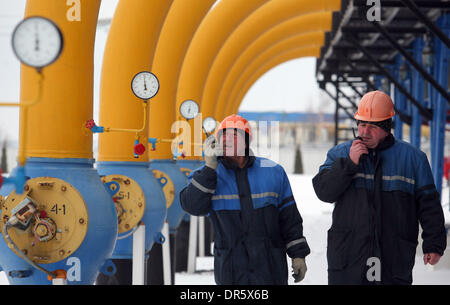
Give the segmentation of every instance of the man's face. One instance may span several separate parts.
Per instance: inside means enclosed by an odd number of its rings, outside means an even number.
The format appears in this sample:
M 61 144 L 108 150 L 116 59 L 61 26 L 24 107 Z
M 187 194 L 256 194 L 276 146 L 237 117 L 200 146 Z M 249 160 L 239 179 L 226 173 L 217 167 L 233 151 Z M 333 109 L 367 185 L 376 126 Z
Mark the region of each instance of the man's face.
M 359 136 L 363 139 L 363 144 L 372 149 L 376 147 L 388 134 L 388 133 L 381 128 L 375 125 L 368 123 L 367 123 L 362 122 L 358 124 L 358 132 Z
M 235 129 L 225 129 L 220 139 L 223 149 L 224 156 L 245 156 L 245 148 L 246 148 L 244 135 Z

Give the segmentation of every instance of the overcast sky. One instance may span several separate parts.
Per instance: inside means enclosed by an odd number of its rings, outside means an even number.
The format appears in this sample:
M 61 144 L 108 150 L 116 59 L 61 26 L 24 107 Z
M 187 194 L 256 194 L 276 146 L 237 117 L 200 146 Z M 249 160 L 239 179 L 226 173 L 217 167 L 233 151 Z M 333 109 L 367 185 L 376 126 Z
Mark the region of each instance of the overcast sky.
M 288 112 L 309 111 L 318 111 L 333 112 L 334 104 L 331 100 L 319 102 L 320 91 L 315 80 L 315 58 L 303 58 L 289 61 L 269 71 L 258 80 L 248 92 L 241 105 L 240 111 L 284 111 Z M 26 0 L 0 0 L 0 102 L 10 101 L 14 102 L 19 100 L 20 82 L 20 65 L 13 53 L 10 42 L 12 32 L 15 26 L 23 17 Z M 17 108 L 0 107 L 0 141 L 6 137 L 10 140 L 17 141 L 18 137 L 19 117 Z M 99 29 L 96 36 L 95 56 L 94 117 L 98 122 L 98 106 L 100 74 L 104 47 L 107 37 L 107 29 Z M 103 0 L 100 11 L 99 18 L 108 18 L 113 16 L 118 0 Z

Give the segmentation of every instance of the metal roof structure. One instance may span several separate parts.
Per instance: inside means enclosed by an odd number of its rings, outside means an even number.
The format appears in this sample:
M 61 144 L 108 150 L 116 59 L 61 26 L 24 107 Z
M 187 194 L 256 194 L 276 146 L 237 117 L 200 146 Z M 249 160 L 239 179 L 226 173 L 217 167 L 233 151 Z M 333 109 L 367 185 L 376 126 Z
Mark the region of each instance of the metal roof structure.
M 321 51 L 321 55 L 316 64 L 317 79 L 321 88 L 325 89 L 326 83 L 340 83 L 340 96 L 350 102 L 350 106 L 344 106 L 343 110 L 355 110 L 356 102 L 365 92 L 377 89 L 375 82 L 375 75 L 381 75 L 387 78 L 398 87 L 400 91 L 407 96 L 409 101 L 417 106 L 425 117 L 431 118 L 431 112 L 420 104 L 393 76 L 389 67 L 395 66 L 395 58 L 399 53 L 403 55 L 410 53 L 413 41 L 418 37 L 423 37 L 426 41 L 430 40 L 436 29 L 441 32 L 438 27 L 431 28 L 427 25 L 434 22 L 442 15 L 450 10 L 450 1 L 413 1 L 409 0 L 385 1 L 380 1 L 380 21 L 375 20 L 370 21 L 372 14 L 371 10 L 375 9 L 376 1 L 372 1 L 374 5 L 368 5 L 366 0 L 347 1 L 344 11 L 335 14 L 332 31 L 327 34 L 325 44 Z M 422 68 L 422 76 L 434 84 L 437 89 L 448 98 L 450 97 L 446 89 L 439 86 L 434 78 Z M 346 94 L 342 91 L 342 87 L 351 89 L 352 94 Z M 401 119 L 409 124 L 411 119 L 405 114 Z M 411 4 L 419 10 L 420 16 L 411 8 Z M 449 41 L 448 36 L 444 34 L 445 39 Z M 415 67 L 421 67 L 416 62 Z

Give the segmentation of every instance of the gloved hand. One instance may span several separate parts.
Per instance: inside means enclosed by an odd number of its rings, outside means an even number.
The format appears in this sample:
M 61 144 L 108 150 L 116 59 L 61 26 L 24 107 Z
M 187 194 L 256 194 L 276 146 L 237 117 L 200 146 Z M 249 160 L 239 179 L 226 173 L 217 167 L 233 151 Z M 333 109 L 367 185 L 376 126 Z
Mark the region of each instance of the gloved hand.
M 293 258 L 292 261 L 292 268 L 293 272 L 292 276 L 294 277 L 294 282 L 296 283 L 301 281 L 304 279 L 307 269 L 306 263 L 304 258 Z
M 217 156 L 221 156 L 223 155 L 222 148 L 218 144 L 214 136 L 212 135 L 205 140 L 205 149 L 204 153 L 205 165 L 211 168 L 212 169 L 216 170 L 216 169 L 218 165 Z

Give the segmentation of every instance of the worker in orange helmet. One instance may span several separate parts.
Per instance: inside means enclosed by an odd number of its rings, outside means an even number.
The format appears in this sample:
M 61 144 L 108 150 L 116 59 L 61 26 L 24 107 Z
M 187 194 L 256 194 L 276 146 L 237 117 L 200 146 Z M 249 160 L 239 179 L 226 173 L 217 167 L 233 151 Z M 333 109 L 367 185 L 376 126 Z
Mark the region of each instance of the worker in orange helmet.
M 335 203 L 332 225 L 328 232 L 328 243 L 327 252 L 329 284 L 411 284 L 420 222 L 422 229 L 424 264 L 436 265 L 446 248 L 446 236 L 443 213 L 439 194 L 436 189 L 427 157 L 422 151 L 403 141 L 395 139 L 391 132 L 392 118 L 395 114 L 393 102 L 389 96 L 380 91 L 371 91 L 362 97 L 355 115 L 357 122 L 359 136 L 355 139 L 338 145 L 329 151 L 325 163 L 320 167 L 319 172 L 313 179 L 313 185 L 318 198 L 326 202 Z
M 311 252 L 303 235 L 302 220 L 294 199 L 287 175 L 281 166 L 270 160 L 254 156 L 250 148 L 252 133 L 249 123 L 239 115 L 231 115 L 224 119 L 217 130 L 216 137 L 210 136 L 205 142 L 205 165 L 190 175 L 190 184 L 180 192 L 181 205 L 184 210 L 193 215 L 209 215 L 214 227 L 214 270 L 216 283 L 222 285 L 261 285 L 288 284 L 288 271 L 286 254 L 292 258 L 292 269 L 295 282 L 302 281 L 307 270 L 305 257 Z

